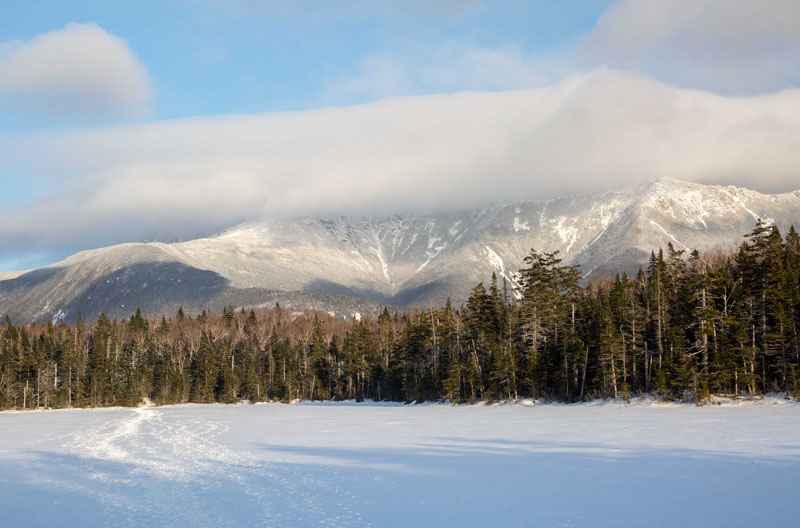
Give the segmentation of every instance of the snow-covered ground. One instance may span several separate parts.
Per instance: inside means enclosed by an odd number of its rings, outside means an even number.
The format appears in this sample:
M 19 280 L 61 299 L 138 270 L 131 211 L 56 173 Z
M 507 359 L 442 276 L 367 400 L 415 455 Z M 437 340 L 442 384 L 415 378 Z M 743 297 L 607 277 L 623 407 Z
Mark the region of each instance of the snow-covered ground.
M 0 525 L 5 526 L 439 526 L 705 526 L 793 526 L 800 517 L 796 486 L 800 480 L 800 406 L 770 398 L 759 404 L 709 406 L 629 404 L 457 406 L 437 405 L 323 404 L 193 405 L 131 409 L 79 410 L 0 413 Z

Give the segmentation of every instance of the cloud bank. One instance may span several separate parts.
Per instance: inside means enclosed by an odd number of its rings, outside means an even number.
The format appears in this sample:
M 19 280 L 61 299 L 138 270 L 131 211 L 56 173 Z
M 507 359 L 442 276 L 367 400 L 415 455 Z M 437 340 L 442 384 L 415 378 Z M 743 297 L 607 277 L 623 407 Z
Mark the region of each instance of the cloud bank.
M 377 214 L 462 208 L 490 200 L 537 199 L 666 176 L 710 183 L 737 183 L 772 192 L 797 188 L 800 159 L 800 91 L 795 89 L 760 97 L 725 97 L 705 92 L 681 90 L 636 75 L 603 70 L 532 90 L 396 98 L 359 106 L 277 114 L 200 118 L 23 136 L 7 142 L 0 154 L 13 173 L 31 174 L 60 187 L 49 197 L 0 213 L 0 247 L 34 252 L 46 249 L 60 251 L 133 240 L 192 236 L 259 216 L 354 213 Z
M 146 68 L 135 56 L 125 41 L 107 32 L 97 25 L 72 23 L 61 29 L 40 35 L 26 42 L 11 42 L 0 45 L 0 101 L 28 117 L 40 118 L 95 119 L 114 117 L 138 117 L 147 112 L 151 96 L 150 82 Z
M 584 43 L 581 51 L 583 60 L 593 65 L 602 64 L 614 67 L 646 72 L 672 84 L 732 94 L 762 93 L 800 84 L 800 6 L 796 0 L 645 0 L 619 0 L 605 11 Z

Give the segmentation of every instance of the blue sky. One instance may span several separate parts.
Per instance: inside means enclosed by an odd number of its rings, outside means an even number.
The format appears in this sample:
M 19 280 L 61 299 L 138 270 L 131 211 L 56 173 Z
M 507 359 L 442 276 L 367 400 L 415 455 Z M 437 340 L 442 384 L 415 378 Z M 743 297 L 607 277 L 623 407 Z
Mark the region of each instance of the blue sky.
M 306 0 L 164 0 L 160 1 L 30 0 L 0 5 L 0 271 L 46 265 L 79 250 L 128 241 L 175 240 L 211 233 L 239 221 L 265 216 L 349 212 L 373 214 L 468 207 L 487 200 L 547 197 L 664 176 L 711 183 L 740 184 L 769 193 L 797 188 L 800 144 L 800 8 L 795 0 L 570 0 L 555 1 L 423 0 L 344 1 Z
M 403 53 L 410 47 L 433 49 L 447 43 L 467 44 L 488 49 L 513 44 L 528 53 L 560 53 L 586 34 L 609 2 L 597 0 L 553 2 L 545 1 L 476 2 L 452 0 L 425 5 L 425 1 L 347 2 L 258 0 L 198 0 L 125 2 L 91 1 L 33 1 L 5 3 L 0 20 L 0 41 L 27 41 L 40 34 L 61 28 L 72 22 L 92 22 L 125 39 L 136 56 L 146 65 L 155 87 L 149 118 L 161 119 L 210 114 L 263 112 L 300 109 L 367 101 L 369 96 L 344 97 L 339 100 L 324 96 L 327 85 L 357 73 L 363 58 L 376 53 Z M 42 126 L 42 120 L 30 120 L 12 113 L 4 114 L 0 123 L 5 130 Z

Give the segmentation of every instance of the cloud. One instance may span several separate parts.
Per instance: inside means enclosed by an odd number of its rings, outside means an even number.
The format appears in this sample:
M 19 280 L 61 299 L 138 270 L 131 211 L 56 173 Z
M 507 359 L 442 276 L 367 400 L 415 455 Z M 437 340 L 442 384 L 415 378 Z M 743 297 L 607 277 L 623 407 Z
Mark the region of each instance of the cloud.
M 444 93 L 465 90 L 510 90 L 543 86 L 563 77 L 567 68 L 551 57 L 529 57 L 516 45 L 508 45 L 492 48 L 467 45 L 462 43 L 451 42 L 431 49 L 423 46 L 411 45 L 405 47 L 402 54 L 383 52 L 370 55 L 362 59 L 356 73 L 329 81 L 323 92 L 322 99 L 327 102 L 346 103 L 361 102 L 399 95 L 417 95 L 427 93 Z
M 461 90 L 506 90 L 539 87 L 573 74 L 599 68 L 611 68 L 637 72 L 680 87 L 706 90 L 728 95 L 755 95 L 800 85 L 800 11 L 797 0 L 766 0 L 762 3 L 746 0 L 619 0 L 605 9 L 590 32 L 578 39 L 578 45 L 568 42 L 545 53 L 511 44 L 494 47 L 483 47 L 452 41 L 434 46 L 411 42 L 394 51 L 386 50 L 365 55 L 353 72 L 329 79 L 322 91 L 322 102 L 338 104 L 369 101 L 391 96 L 451 92 Z M 470 2 L 454 2 L 465 10 Z
M 594 65 L 603 64 L 613 67 L 642 71 L 673 84 L 732 94 L 749 94 L 773 91 L 800 84 L 800 7 L 797 0 L 765 0 L 757 2 L 750 0 L 619 0 L 602 14 L 582 47 L 582 59 Z
M 11 173 L 27 174 L 62 182 L 55 194 L 0 213 L 0 246 L 7 254 L 48 249 L 59 252 L 123 241 L 193 236 L 258 216 L 354 213 L 377 214 L 462 208 L 490 200 L 537 199 L 660 177 L 672 177 L 712 183 L 736 183 L 771 192 L 796 188 L 800 155 L 800 89 L 755 97 L 725 97 L 705 92 L 676 89 L 645 77 L 613 71 L 598 71 L 532 90 L 441 95 L 397 98 L 359 106 L 274 114 L 201 118 L 16 136 L 0 152 Z
M 40 35 L 27 42 L 4 43 L 0 49 L 0 99 L 10 107 L 18 108 L 25 116 L 89 119 L 142 116 L 147 110 L 151 95 L 148 74 L 145 68 L 122 39 L 107 32 L 97 25 L 72 23 L 61 29 Z
M 326 14 L 333 13 L 353 13 L 374 7 L 378 11 L 389 9 L 408 9 L 409 5 L 429 11 L 448 12 L 461 12 L 481 5 L 484 0 L 410 0 L 383 0 L 372 6 L 366 5 L 362 0 L 342 0 L 333 5 L 326 0 L 293 0 L 288 2 L 283 0 L 185 0 L 188 4 L 202 7 L 210 6 L 230 10 L 236 10 L 249 13 L 256 11 L 287 12 L 303 13 L 307 16 L 311 15 L 313 11 L 323 10 Z

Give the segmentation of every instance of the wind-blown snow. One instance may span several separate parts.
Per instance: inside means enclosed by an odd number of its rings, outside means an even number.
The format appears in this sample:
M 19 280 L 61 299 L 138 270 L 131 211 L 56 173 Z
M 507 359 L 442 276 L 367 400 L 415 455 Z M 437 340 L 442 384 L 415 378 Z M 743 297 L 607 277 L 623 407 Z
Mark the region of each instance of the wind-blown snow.
M 576 526 L 746 526 L 792 526 L 800 512 L 795 490 L 800 471 L 800 406 L 773 399 L 757 404 L 698 407 L 686 405 L 622 404 L 469 406 L 369 404 L 329 404 L 197 405 L 121 409 L 0 413 L 0 506 L 5 526 Z

